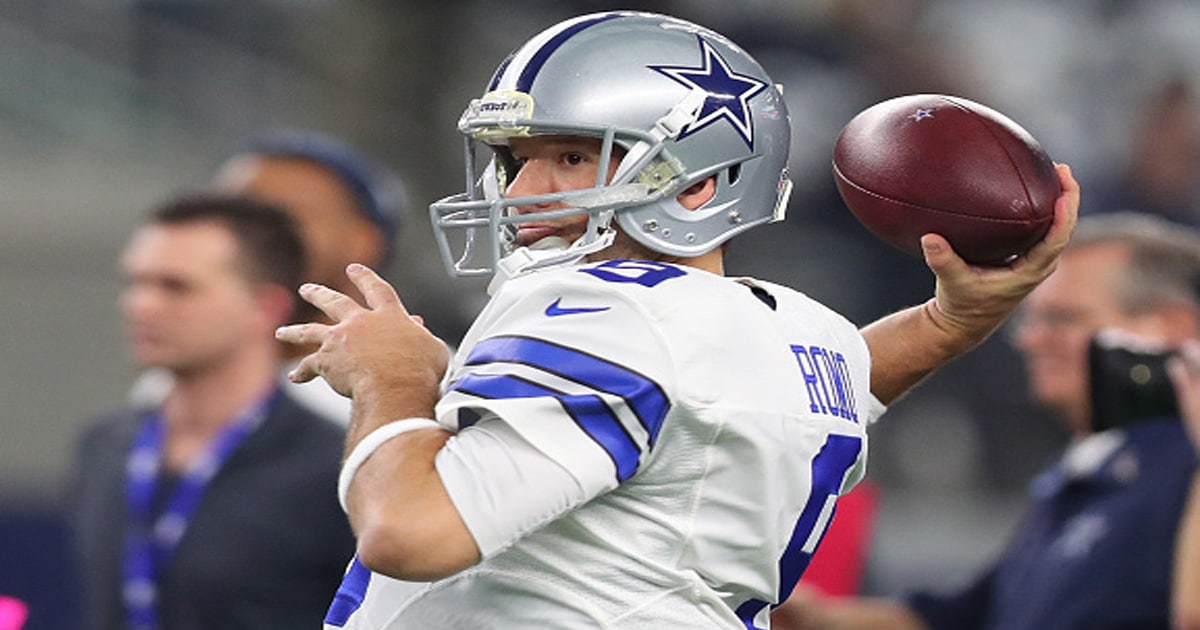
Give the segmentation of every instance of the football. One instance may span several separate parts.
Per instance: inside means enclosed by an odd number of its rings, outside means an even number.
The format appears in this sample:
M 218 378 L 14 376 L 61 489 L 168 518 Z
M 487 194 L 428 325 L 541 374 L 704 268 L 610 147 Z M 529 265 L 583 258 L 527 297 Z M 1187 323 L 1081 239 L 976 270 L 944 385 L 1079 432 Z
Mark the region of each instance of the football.
M 971 264 L 990 266 L 1007 264 L 1041 240 L 1050 227 L 1060 186 L 1053 162 L 1032 135 L 1004 115 L 988 107 L 960 97 L 919 93 L 886 100 L 859 113 L 842 129 L 834 148 L 833 171 L 840 196 L 859 221 L 875 235 L 905 252 L 921 258 L 920 236 L 933 232 L 945 237 L 958 255 Z

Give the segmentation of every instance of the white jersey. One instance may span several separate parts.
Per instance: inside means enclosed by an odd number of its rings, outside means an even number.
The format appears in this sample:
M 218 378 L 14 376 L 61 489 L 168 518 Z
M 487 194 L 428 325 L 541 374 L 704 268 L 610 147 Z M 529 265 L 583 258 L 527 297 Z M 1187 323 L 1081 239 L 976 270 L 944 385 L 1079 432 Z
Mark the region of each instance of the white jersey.
M 437 420 L 456 433 L 436 462 L 448 492 L 480 548 L 482 562 L 409 596 L 411 586 L 372 574 L 355 561 L 325 627 L 367 630 L 427 628 L 767 628 L 770 608 L 790 592 L 829 523 L 836 499 L 861 479 L 866 461 L 866 425 L 884 410 L 869 391 L 870 355 L 856 326 L 802 294 L 774 284 L 725 278 L 694 269 L 644 261 L 612 261 L 538 273 L 508 281 L 483 311 L 451 364 Z M 478 430 L 516 445 L 507 459 L 456 452 L 480 443 L 467 439 Z M 537 475 L 509 474 L 525 457 Z

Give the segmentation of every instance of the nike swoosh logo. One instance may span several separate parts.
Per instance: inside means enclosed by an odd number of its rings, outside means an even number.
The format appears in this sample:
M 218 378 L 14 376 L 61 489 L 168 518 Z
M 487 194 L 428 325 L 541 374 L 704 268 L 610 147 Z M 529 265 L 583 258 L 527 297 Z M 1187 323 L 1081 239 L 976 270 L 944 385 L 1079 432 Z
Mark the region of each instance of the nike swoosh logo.
M 611 308 L 607 306 L 601 307 L 560 307 L 561 297 L 549 305 L 544 311 L 546 316 L 551 317 L 584 313 L 589 313 L 605 311 Z

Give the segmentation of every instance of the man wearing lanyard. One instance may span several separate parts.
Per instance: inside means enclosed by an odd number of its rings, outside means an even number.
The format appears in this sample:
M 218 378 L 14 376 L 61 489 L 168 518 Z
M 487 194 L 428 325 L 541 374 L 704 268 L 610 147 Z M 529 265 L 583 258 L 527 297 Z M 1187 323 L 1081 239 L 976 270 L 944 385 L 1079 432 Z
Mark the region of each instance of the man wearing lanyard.
M 222 193 L 249 196 L 278 206 L 293 218 L 305 247 L 306 271 L 303 280 L 323 284 L 352 295 L 358 295 L 343 273 L 350 262 L 361 262 L 380 269 L 391 261 L 406 194 L 402 179 L 340 138 L 312 130 L 290 129 L 267 132 L 234 149 L 218 166 L 209 184 Z M 350 400 L 333 392 L 322 382 L 301 384 L 285 383 L 288 394 L 303 405 L 344 426 L 348 424 L 351 408 Z M 166 370 L 146 370 L 140 375 L 129 396 L 134 404 L 157 404 L 169 389 L 172 381 Z M 286 371 L 313 349 L 284 344 Z M 293 319 L 301 322 L 324 316 L 314 308 L 301 302 Z
M 319 623 L 354 549 L 350 529 L 337 504 L 334 489 L 344 430 L 299 406 L 277 388 L 281 357 L 271 331 L 290 318 L 304 265 L 303 248 L 292 221 L 276 207 L 236 196 L 181 197 L 157 208 L 149 222 L 135 232 L 120 261 L 126 284 L 119 300 L 133 359 L 141 366 L 169 370 L 173 385 L 160 405 L 111 413 L 92 424 L 81 442 L 74 509 L 85 595 L 85 625 L 97 629 L 265 629 L 314 627 Z

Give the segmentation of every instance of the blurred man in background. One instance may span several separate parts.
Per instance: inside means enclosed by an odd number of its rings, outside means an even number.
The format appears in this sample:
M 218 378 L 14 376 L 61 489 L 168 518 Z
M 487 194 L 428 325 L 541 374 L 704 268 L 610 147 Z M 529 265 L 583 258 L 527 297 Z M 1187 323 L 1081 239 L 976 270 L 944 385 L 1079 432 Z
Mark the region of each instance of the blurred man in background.
M 346 142 L 328 134 L 307 130 L 289 130 L 263 134 L 222 163 L 213 180 L 218 189 L 228 192 L 249 195 L 280 206 L 296 221 L 304 245 L 308 271 L 304 281 L 318 282 L 355 296 L 359 295 L 345 275 L 345 267 L 353 261 L 382 269 L 392 258 L 400 217 L 407 199 L 401 178 L 374 162 Z M 284 380 L 296 400 L 341 424 L 349 422 L 349 400 L 334 393 L 324 383 L 296 384 Z M 302 301 L 293 321 L 323 320 L 324 314 Z M 291 364 L 312 350 L 283 344 L 285 355 Z
M 357 291 L 344 275 L 346 265 L 354 261 L 380 269 L 390 261 L 405 198 L 402 184 L 397 176 L 381 168 L 346 143 L 330 135 L 312 131 L 289 130 L 264 134 L 237 151 L 219 166 L 214 177 L 214 185 L 224 192 L 249 195 L 279 206 L 292 217 L 299 229 L 308 262 L 307 280 L 341 288 L 357 297 Z M 324 315 L 304 302 L 295 319 L 300 322 Z
M 1003 630 L 1050 628 L 1065 630 L 1101 630 L 1107 628 L 1195 628 L 1200 620 L 1200 580 L 1172 583 L 1177 534 L 1195 474 L 1197 443 L 1190 442 L 1178 417 L 1123 418 L 1129 425 L 1096 432 L 1089 377 L 1089 343 L 1100 330 L 1117 329 L 1171 348 L 1200 334 L 1200 311 L 1195 284 L 1200 275 L 1200 234 L 1152 216 L 1120 213 L 1083 218 L 1055 272 L 1026 298 L 1015 331 L 1015 344 L 1024 356 L 1032 395 L 1064 423 L 1075 439 L 1059 461 L 1034 481 L 1032 510 L 995 564 L 982 571 L 978 580 L 953 593 L 915 593 L 903 600 L 827 599 L 801 589 L 774 619 L 781 628 Z M 1200 537 L 1200 519 L 1194 519 L 1180 536 L 1191 541 Z M 1171 626 L 1172 618 L 1188 620 L 1188 625 Z
M 263 134 L 238 149 L 217 167 L 212 186 L 225 193 L 246 195 L 277 205 L 293 218 L 304 245 L 308 271 L 303 279 L 327 285 L 356 296 L 356 289 L 347 281 L 344 271 L 348 263 L 357 262 L 380 268 L 391 259 L 401 214 L 406 200 L 401 178 L 377 165 L 345 142 L 325 133 L 306 130 L 287 130 Z M 348 422 L 351 402 L 333 392 L 323 383 L 296 384 L 280 379 L 299 403 L 342 425 Z M 170 381 L 161 370 L 146 373 L 134 387 L 133 401 L 152 402 L 160 399 Z M 306 303 L 299 304 L 292 321 L 323 320 L 324 315 Z M 312 349 L 285 344 L 280 347 L 290 363 Z
M 296 403 L 280 386 L 281 353 L 271 331 L 291 319 L 295 306 L 292 294 L 304 275 L 303 247 L 292 220 L 279 209 L 246 197 L 205 196 L 178 198 L 156 209 L 149 221 L 135 232 L 120 260 L 126 284 L 121 296 L 121 309 L 134 361 L 170 374 L 168 390 L 158 403 L 121 410 L 94 421 L 80 443 L 72 509 L 85 595 L 85 623 L 93 629 L 158 628 L 168 630 L 304 628 L 318 625 L 354 549 L 352 534 L 334 495 L 344 430 Z

